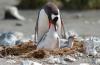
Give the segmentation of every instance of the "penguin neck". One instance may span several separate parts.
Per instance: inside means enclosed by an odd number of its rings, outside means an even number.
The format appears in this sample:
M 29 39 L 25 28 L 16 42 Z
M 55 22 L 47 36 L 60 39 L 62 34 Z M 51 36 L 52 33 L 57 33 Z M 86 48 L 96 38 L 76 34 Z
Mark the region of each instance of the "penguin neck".
M 57 32 L 55 29 L 54 25 L 52 23 L 49 29 L 49 32 Z

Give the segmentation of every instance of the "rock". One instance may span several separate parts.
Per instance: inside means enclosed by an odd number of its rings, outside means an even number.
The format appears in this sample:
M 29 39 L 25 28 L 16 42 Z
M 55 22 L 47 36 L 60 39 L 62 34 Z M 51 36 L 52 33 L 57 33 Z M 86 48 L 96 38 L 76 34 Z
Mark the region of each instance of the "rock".
M 25 18 L 19 14 L 18 9 L 16 7 L 12 6 L 8 6 L 6 7 L 5 8 L 5 12 L 4 19 L 11 19 L 22 20 L 22 21 L 26 19 Z
M 13 32 L 14 34 L 17 38 L 18 40 L 19 38 L 19 40 L 23 38 L 24 34 L 20 32 Z
M 83 42 L 85 40 L 81 37 L 78 37 L 74 40 L 76 41 Z
M 22 38 L 21 41 L 23 43 L 31 41 L 30 40 L 34 42 L 35 42 L 34 39 L 34 35 L 29 35 L 29 36 Z
M 54 58 L 54 56 L 50 56 L 52 57 L 49 57 L 48 62 L 50 63 L 54 63 L 52 64 L 57 63 L 61 63 L 59 58 Z
M 75 62 L 77 60 L 75 58 L 68 55 L 67 56 L 64 60 L 66 61 Z
M 57 57 L 51 56 L 47 59 L 48 63 L 55 64 L 68 64 L 64 61 L 63 57 Z
M 9 59 L 10 60 L 8 60 L 5 62 L 12 64 L 17 62 L 14 60 Z
M 16 43 L 19 40 L 23 37 L 23 34 L 19 32 L 6 32 L 1 34 L 1 36 L 0 36 L 0 45 L 2 45 L 2 46 L 13 46 L 16 45 Z M 17 44 L 18 44 L 18 43 Z
M 89 65 L 91 64 L 85 63 L 81 63 L 78 65 Z
M 89 37 L 85 39 L 84 42 L 84 48 L 87 55 L 92 55 L 93 56 L 97 55 L 97 52 L 95 48 L 95 43 L 96 45 L 95 41 L 95 37 Z
M 100 59 L 96 59 L 95 62 L 95 64 L 100 64 Z
M 20 65 L 32 65 L 33 63 L 34 62 L 29 60 L 25 60 L 23 61 L 22 61 Z
M 72 55 L 76 58 L 83 57 L 84 56 L 83 53 L 78 52 Z
M 33 65 L 43 65 L 37 62 L 33 62 Z
M 31 40 L 28 38 L 23 38 L 23 40 L 22 38 L 20 42 L 22 43 L 29 42 Z
M 23 61 L 22 61 L 20 65 L 43 65 L 37 62 L 34 62 L 30 60 L 25 60 Z

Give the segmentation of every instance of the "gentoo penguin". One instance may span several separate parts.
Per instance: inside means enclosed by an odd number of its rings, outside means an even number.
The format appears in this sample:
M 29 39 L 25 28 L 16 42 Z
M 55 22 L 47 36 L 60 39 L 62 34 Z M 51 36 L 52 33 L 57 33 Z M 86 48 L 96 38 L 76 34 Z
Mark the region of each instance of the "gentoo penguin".
M 69 35 L 68 40 L 64 39 L 60 39 L 60 48 L 72 48 L 74 43 L 74 38 L 75 40 L 74 36 L 70 36 Z
M 72 48 L 74 44 L 74 40 L 79 38 L 77 33 L 76 33 L 72 31 L 68 31 L 67 33 L 66 31 L 66 39 L 60 39 L 60 48 L 65 48 L 63 47 Z
M 37 48 L 41 48 L 50 49 L 52 50 L 56 48 L 60 48 L 60 40 L 59 36 L 57 32 L 57 23 L 58 17 L 54 17 L 56 18 L 53 18 L 52 22 L 49 23 L 51 23 L 50 28 L 46 34 L 44 38 L 42 38 L 42 39 L 37 46 Z
M 39 12 L 38 17 L 35 28 L 35 42 L 37 42 L 37 43 L 41 41 L 42 37 L 46 34 L 44 33 L 47 33 L 49 28 L 50 28 L 50 22 L 52 22 L 55 17 L 58 17 L 57 22 L 57 31 L 60 37 L 62 37 L 61 32 L 62 29 L 64 29 L 62 20 L 61 19 L 60 12 L 56 5 L 54 3 L 50 2 L 48 2 Z
M 19 14 L 18 9 L 16 7 L 12 6 L 9 6 L 5 7 L 5 10 L 4 19 L 12 19 L 21 20 L 25 20 L 25 18 Z

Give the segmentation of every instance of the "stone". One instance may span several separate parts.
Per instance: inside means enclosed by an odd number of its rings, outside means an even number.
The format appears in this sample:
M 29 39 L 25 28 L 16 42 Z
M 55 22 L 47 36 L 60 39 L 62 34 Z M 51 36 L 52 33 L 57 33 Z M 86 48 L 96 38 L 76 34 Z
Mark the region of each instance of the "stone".
M 5 32 L 1 34 L 0 37 L 0 45 L 3 46 L 15 46 L 17 41 L 21 39 L 23 37 L 23 33 L 17 32 Z M 18 44 L 18 43 L 17 42 L 17 44 Z
M 95 48 L 96 42 L 95 41 L 95 37 L 87 37 L 84 41 L 84 48 L 87 55 L 92 55 L 93 56 L 97 55 L 98 52 L 97 51 Z
M 96 59 L 95 62 L 96 64 L 100 64 L 100 59 Z
M 57 57 L 51 56 L 47 59 L 48 61 L 48 63 L 55 64 L 67 64 L 64 60 L 64 58 L 62 57 Z
M 77 60 L 75 58 L 68 55 L 67 55 L 65 59 L 63 60 L 71 62 L 75 62 Z
M 81 63 L 78 65 L 89 65 L 91 64 L 85 63 Z
M 34 62 L 30 60 L 25 60 L 23 61 L 22 61 L 20 65 L 43 65 L 37 62 Z

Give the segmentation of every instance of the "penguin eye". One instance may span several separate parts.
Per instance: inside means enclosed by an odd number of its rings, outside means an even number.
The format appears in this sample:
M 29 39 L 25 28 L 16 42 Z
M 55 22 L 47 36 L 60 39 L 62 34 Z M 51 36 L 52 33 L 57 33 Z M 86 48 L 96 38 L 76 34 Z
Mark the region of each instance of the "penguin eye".
M 57 15 L 59 14 L 56 12 L 52 14 Z

